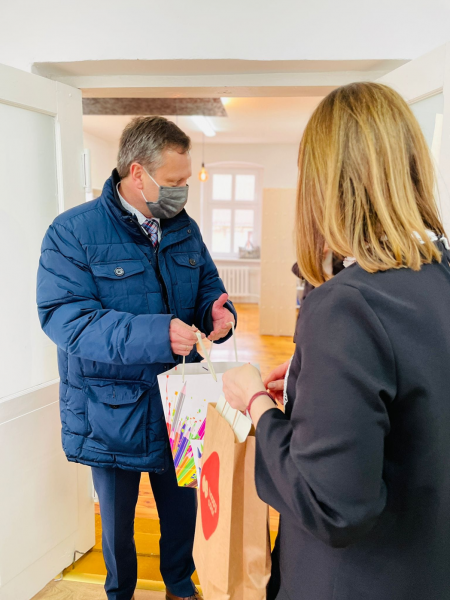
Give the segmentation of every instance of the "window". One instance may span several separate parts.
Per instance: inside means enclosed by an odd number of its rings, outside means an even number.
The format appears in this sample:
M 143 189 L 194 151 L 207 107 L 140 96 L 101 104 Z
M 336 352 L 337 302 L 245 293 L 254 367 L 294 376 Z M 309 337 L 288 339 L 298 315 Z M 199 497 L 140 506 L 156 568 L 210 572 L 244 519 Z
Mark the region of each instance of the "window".
M 262 168 L 244 163 L 221 163 L 207 166 L 209 177 L 203 188 L 203 209 L 204 237 L 206 243 L 214 258 L 239 258 L 240 249 L 244 248 L 248 250 L 260 245 L 260 239 Z

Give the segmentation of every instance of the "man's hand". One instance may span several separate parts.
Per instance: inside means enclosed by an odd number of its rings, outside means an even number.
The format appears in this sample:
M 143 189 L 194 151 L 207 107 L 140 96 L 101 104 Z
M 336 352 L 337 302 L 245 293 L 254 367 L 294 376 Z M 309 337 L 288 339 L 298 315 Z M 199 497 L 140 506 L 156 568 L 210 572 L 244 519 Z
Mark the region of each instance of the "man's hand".
M 198 340 L 196 334 L 198 330 L 194 325 L 189 326 L 176 317 L 170 322 L 169 335 L 170 341 L 173 354 L 178 355 L 185 356 L 189 355 Z M 202 338 L 204 338 L 205 334 L 202 334 Z
M 211 342 L 221 339 L 227 335 L 231 328 L 231 322 L 235 325 L 235 319 L 233 314 L 227 309 L 224 306 L 228 299 L 228 294 L 224 293 L 220 297 L 219 299 L 215 301 L 212 308 L 213 330 L 208 337 Z

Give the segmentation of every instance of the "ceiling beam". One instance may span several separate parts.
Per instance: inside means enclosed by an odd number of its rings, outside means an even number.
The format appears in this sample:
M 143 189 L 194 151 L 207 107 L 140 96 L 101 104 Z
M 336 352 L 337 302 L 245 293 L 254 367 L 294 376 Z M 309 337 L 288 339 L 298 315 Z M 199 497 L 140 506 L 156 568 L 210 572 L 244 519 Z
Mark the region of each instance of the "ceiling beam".
M 187 116 L 200 115 L 218 117 L 226 117 L 227 113 L 220 99 L 221 98 L 138 98 L 83 98 L 83 115 L 127 115 L 131 116 L 144 115 L 156 115 Z

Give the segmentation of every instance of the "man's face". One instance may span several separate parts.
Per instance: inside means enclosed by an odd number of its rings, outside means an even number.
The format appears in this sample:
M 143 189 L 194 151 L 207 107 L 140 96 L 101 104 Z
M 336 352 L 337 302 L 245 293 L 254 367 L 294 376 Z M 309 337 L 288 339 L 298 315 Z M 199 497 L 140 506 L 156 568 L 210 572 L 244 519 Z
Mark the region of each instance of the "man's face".
M 180 187 L 185 186 L 192 173 L 191 164 L 191 158 L 189 152 L 181 153 L 175 149 L 168 149 L 162 152 L 162 166 L 157 169 L 152 175 L 154 179 L 160 186 L 169 187 Z M 158 198 L 159 189 L 151 179 L 144 172 L 142 180 L 144 194 L 149 202 L 156 202 Z

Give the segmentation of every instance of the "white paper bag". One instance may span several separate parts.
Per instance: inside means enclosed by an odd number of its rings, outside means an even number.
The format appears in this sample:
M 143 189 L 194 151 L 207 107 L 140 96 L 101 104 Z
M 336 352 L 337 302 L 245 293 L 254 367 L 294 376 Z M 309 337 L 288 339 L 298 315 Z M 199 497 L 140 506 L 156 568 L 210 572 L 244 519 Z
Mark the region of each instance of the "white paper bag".
M 226 371 L 244 363 L 229 362 L 213 363 L 217 381 L 215 381 L 209 370 L 207 363 L 201 363 L 185 364 L 184 369 L 184 378 L 182 372 L 184 366 L 180 365 L 158 376 L 158 381 L 178 482 L 180 486 L 197 487 L 197 471 L 196 464 L 200 464 L 201 456 L 203 452 L 203 441 L 207 409 L 207 405 L 211 402 L 217 403 L 222 393 L 222 376 Z M 196 442 L 194 449 L 190 443 L 191 439 Z

